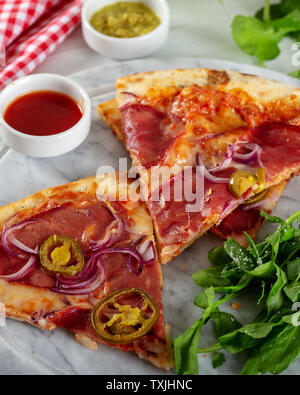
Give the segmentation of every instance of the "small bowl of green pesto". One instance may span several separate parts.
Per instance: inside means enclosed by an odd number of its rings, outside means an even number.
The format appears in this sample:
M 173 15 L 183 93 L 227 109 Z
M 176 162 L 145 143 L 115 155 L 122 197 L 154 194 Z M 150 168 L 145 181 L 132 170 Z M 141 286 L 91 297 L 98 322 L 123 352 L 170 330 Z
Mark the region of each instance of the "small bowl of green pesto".
M 168 5 L 166 0 L 129 0 L 125 1 L 107 0 L 89 0 L 85 2 L 82 11 L 82 28 L 83 36 L 87 44 L 95 51 L 105 56 L 118 59 L 126 59 L 137 58 L 149 55 L 159 49 L 166 41 L 168 36 L 170 15 Z

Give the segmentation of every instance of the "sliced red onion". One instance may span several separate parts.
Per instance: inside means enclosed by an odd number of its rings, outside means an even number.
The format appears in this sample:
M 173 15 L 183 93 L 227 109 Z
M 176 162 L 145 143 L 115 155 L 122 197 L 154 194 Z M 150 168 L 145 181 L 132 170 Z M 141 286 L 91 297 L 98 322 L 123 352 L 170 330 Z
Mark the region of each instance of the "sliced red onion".
M 15 238 L 15 237 L 12 233 L 15 231 L 20 229 L 30 224 L 36 222 L 32 220 L 29 220 L 15 225 L 7 229 L 5 224 L 1 237 L 2 245 L 6 252 L 13 256 L 21 259 L 25 259 L 26 257 L 25 255 L 16 253 L 11 247 L 14 247 L 26 253 L 36 255 L 38 254 L 38 250 L 37 248 L 34 250 L 28 247 Z
M 209 181 L 213 183 L 227 183 L 229 182 L 229 178 L 225 178 L 217 177 L 213 176 L 206 168 L 199 153 L 197 153 L 196 158 L 196 165 L 198 166 L 202 166 L 204 169 L 204 178 Z M 216 169 L 215 170 L 216 172 Z
M 134 94 L 130 92 L 125 91 L 120 93 L 124 96 L 127 96 L 127 102 L 120 107 L 119 110 L 121 111 L 125 109 L 132 104 L 136 103 L 137 101 L 137 96 Z
M 96 241 L 98 242 L 92 241 L 89 245 L 89 247 L 92 252 L 96 252 L 105 248 L 109 247 L 112 243 L 111 244 L 112 239 L 112 235 L 110 232 L 106 232 L 105 236 L 104 237 L 101 241 Z
M 128 267 L 130 271 L 138 275 L 142 274 L 143 266 L 149 263 L 153 261 L 155 257 L 154 248 L 154 244 L 150 239 L 150 243 L 147 242 L 147 246 L 141 246 L 140 243 L 144 240 L 146 236 L 143 236 L 137 240 L 133 245 L 129 247 L 113 248 L 107 248 L 97 253 L 100 256 L 105 254 L 118 253 L 128 254 Z M 142 249 L 142 253 L 139 252 L 140 247 Z M 137 269 L 135 264 L 135 263 L 137 264 Z
M 242 196 L 240 199 L 236 199 L 226 203 L 224 207 L 223 211 L 221 215 L 222 220 L 223 219 L 232 211 L 238 206 L 244 202 L 245 200 Z
M 145 235 L 136 240 L 135 242 L 132 246 L 131 248 L 136 248 L 136 250 L 140 256 L 141 256 L 142 260 L 139 260 L 135 258 L 131 255 L 128 256 L 128 267 L 130 271 L 139 276 L 142 272 L 144 265 L 151 263 L 155 258 L 155 249 L 154 244 L 152 240 L 143 240 L 147 237 Z M 136 264 L 137 262 L 137 266 L 136 268 Z
M 137 260 L 134 263 L 134 259 L 133 257 L 129 255 L 128 258 L 128 262 L 127 264 L 129 271 L 137 275 L 141 275 L 141 274 L 143 270 L 143 263 Z M 135 264 L 136 262 L 137 264 L 137 265 Z
M 122 95 L 126 95 L 136 99 L 137 97 L 137 95 L 131 92 L 125 91 L 121 92 Z
M 89 278 L 93 275 L 95 271 L 97 266 L 97 262 L 94 256 L 92 256 L 87 263 L 83 270 L 77 275 L 72 277 L 68 277 L 60 275 L 56 276 L 59 283 L 64 284 L 69 284 L 71 285 L 77 282 L 80 282 L 85 280 Z
M 77 282 L 72 283 L 68 284 L 58 283 L 57 286 L 58 289 L 62 289 L 69 290 L 73 289 L 77 290 L 83 288 L 88 287 L 96 281 L 101 273 L 101 271 L 97 264 L 95 273 L 89 278 L 79 283 Z
M 228 168 L 229 167 L 230 167 L 232 161 L 232 157 L 230 156 L 226 157 L 221 163 L 221 164 L 214 168 L 210 170 L 210 173 L 220 171 Z
M 118 241 L 119 241 L 125 229 L 125 224 L 122 218 L 121 218 L 115 213 L 106 205 L 105 206 L 106 208 L 112 216 L 113 216 L 114 220 L 109 226 L 106 231 L 104 238 L 100 241 L 90 243 L 90 248 L 93 252 L 97 252 L 105 248 L 107 248 L 113 246 Z
M 95 268 L 96 266 L 96 271 L 90 278 L 83 281 L 77 283 L 75 277 L 73 278 L 74 282 L 73 284 L 63 284 L 58 280 L 55 288 L 52 288 L 52 291 L 63 294 L 72 295 L 84 295 L 92 293 L 99 289 L 102 285 L 106 279 L 105 269 L 100 256 L 90 258 L 96 260 Z
M 232 157 L 236 162 L 245 164 L 249 164 L 253 162 L 257 162 L 260 167 L 264 167 L 261 161 L 261 155 L 263 151 L 262 147 L 255 143 L 249 143 L 245 141 L 246 142 L 239 142 L 235 143 L 232 147 L 233 152 Z M 250 152 L 243 154 L 237 152 L 241 147 L 248 149 Z
M 30 254 L 37 255 L 39 250 L 39 249 L 38 245 L 35 250 L 32 249 L 28 247 L 21 242 L 17 239 L 16 239 L 14 235 L 11 235 L 9 238 L 10 244 L 11 244 L 16 247 L 25 252 Z
M 249 164 L 253 162 L 257 162 L 260 167 L 264 167 L 261 161 L 261 154 L 263 150 L 258 144 L 239 141 L 234 144 L 228 147 L 227 155 L 226 156 L 219 166 L 209 170 L 210 173 L 220 171 L 230 167 L 232 161 L 244 164 Z M 243 154 L 236 152 L 242 147 L 250 150 L 250 152 Z
M 18 272 L 8 275 L 0 275 L 0 278 L 9 281 L 16 281 L 21 279 L 27 275 L 32 271 L 36 264 L 36 256 L 31 256 L 27 262 Z
M 120 248 L 108 248 L 98 252 L 96 255 L 98 256 L 106 254 L 117 253 L 121 253 L 128 254 L 132 256 L 138 261 L 143 262 L 143 258 L 142 257 L 134 247 L 122 247 Z
M 155 258 L 155 251 L 154 244 L 152 240 L 146 240 L 138 245 L 137 250 L 144 260 L 144 264 L 146 264 L 152 262 Z

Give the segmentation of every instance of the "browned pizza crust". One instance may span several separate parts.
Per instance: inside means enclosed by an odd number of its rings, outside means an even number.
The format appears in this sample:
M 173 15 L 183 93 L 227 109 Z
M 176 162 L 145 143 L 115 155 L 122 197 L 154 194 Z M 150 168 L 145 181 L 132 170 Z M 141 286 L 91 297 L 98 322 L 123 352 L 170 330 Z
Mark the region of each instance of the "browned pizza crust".
M 139 96 L 143 96 L 154 87 L 164 88 L 170 86 L 175 86 L 182 88 L 190 86 L 194 84 L 205 87 L 208 86 L 225 92 L 242 91 L 250 96 L 253 102 L 260 107 L 270 103 L 276 102 L 278 109 L 281 103 L 286 107 L 287 105 L 293 107 L 300 105 L 300 89 L 294 87 L 289 85 L 257 76 L 233 71 L 217 70 L 202 68 L 196 68 L 192 69 L 183 69 L 159 71 L 140 73 L 118 79 L 116 84 L 117 90 L 117 101 L 119 106 L 124 104 L 129 99 L 122 92 L 129 92 Z
M 200 68 L 201 69 L 183 69 L 159 71 L 141 73 L 132 75 L 118 79 L 116 83 L 117 93 L 115 99 L 99 104 L 97 110 L 102 120 L 108 124 L 119 139 L 124 143 L 124 137 L 122 132 L 121 117 L 118 109 L 128 101 L 130 97 L 122 92 L 129 92 L 138 96 L 145 96 L 151 92 L 151 94 L 159 94 L 159 90 L 172 86 L 182 89 L 190 86 L 194 84 L 203 87 L 212 87 L 217 90 L 229 93 L 246 94 L 253 104 L 257 105 L 260 109 L 264 110 L 269 106 L 283 116 L 287 115 L 289 120 L 295 118 L 299 117 L 300 107 L 300 89 L 280 82 L 266 79 L 258 76 L 229 71 Z

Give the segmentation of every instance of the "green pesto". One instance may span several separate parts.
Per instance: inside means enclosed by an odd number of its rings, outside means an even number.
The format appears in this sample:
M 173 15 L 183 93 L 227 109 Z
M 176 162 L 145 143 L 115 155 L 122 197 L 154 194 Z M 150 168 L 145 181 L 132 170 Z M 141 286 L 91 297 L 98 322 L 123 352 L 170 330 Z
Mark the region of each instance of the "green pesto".
M 154 30 L 161 22 L 158 16 L 148 7 L 144 3 L 126 2 L 118 2 L 116 3 L 102 8 L 93 15 L 90 20 L 91 25 L 98 31 L 103 34 L 114 37 L 123 38 L 130 38 L 144 35 Z

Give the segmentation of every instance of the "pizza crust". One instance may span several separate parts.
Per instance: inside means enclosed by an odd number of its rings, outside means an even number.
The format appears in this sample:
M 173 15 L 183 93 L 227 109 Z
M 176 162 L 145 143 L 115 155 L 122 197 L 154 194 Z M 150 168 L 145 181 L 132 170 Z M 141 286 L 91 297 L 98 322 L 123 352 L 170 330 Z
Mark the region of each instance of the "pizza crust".
M 249 95 L 259 107 L 271 102 L 289 98 L 293 104 L 300 105 L 300 89 L 294 87 L 277 81 L 269 80 L 259 76 L 232 71 L 217 70 L 204 68 L 194 68 L 192 69 L 182 69 L 148 72 L 136 74 L 118 79 L 116 84 L 117 92 L 116 96 L 119 107 L 125 104 L 128 99 L 122 92 L 129 92 L 141 96 L 146 95 L 149 90 L 156 86 L 163 88 L 173 85 L 182 88 L 195 84 L 199 86 L 209 86 L 222 91 L 227 92 L 235 90 L 243 91 Z

